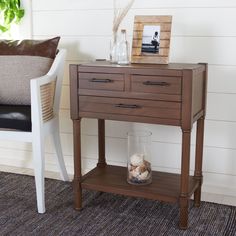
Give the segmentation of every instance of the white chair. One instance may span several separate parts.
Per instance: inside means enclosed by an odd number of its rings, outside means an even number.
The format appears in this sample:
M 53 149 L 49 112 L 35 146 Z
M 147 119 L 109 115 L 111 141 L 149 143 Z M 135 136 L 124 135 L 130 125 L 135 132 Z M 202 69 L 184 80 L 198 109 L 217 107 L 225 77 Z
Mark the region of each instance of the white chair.
M 44 149 L 45 144 L 44 139 L 46 135 L 51 134 L 54 142 L 57 156 L 57 162 L 60 170 L 61 178 L 65 181 L 69 181 L 63 158 L 59 133 L 59 110 L 60 98 L 66 52 L 63 48 L 58 53 L 48 73 L 44 76 L 30 80 L 31 99 L 31 121 L 32 127 L 31 132 L 12 130 L 0 130 L 0 139 L 30 142 L 32 143 L 33 157 L 33 163 L 34 167 L 37 201 L 38 213 L 44 213 L 45 209 L 44 170 L 45 166 Z

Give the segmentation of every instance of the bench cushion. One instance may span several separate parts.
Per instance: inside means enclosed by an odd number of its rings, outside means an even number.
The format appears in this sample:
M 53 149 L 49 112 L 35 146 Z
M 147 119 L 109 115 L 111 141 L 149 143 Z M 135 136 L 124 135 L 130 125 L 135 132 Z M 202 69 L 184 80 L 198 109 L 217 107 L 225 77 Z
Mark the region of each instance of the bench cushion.
M 58 44 L 60 37 L 55 38 L 46 40 L 25 40 L 21 41 L 17 40 L 13 41 L 9 40 L 0 40 L 0 104 L 25 105 L 30 105 L 30 80 L 34 78 L 40 77 L 46 74 L 49 70 L 51 66 L 56 55 L 57 49 Z
M 14 105 L 0 105 L 0 130 L 3 129 L 9 129 L 25 131 L 31 131 L 31 106 L 20 105 L 16 106 Z

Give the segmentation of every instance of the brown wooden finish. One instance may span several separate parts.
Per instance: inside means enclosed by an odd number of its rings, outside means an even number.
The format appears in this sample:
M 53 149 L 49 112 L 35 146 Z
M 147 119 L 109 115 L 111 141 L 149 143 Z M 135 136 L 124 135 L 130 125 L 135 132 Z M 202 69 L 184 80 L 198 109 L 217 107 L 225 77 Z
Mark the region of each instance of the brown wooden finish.
M 188 212 L 189 200 L 192 194 L 194 194 L 195 207 L 200 205 L 202 178 L 202 159 L 203 151 L 204 119 L 206 111 L 207 64 L 170 64 L 166 65 L 144 64 L 132 64 L 124 66 L 113 65 L 108 62 L 95 62 L 78 65 L 70 65 L 71 97 L 71 116 L 73 120 L 74 140 L 74 155 L 75 175 L 74 180 L 75 202 L 75 208 L 80 209 L 82 204 L 81 193 L 82 188 L 146 198 L 162 201 L 179 202 L 180 210 L 179 228 L 186 229 L 188 225 Z M 179 126 L 182 130 L 182 147 L 181 174 L 176 174 L 157 172 L 153 171 L 153 181 L 150 185 L 144 186 L 134 186 L 127 183 L 126 178 L 126 167 L 107 166 L 105 155 L 105 120 L 115 120 L 158 124 Z M 98 135 L 99 155 L 97 167 L 82 177 L 81 172 L 80 122 L 80 119 L 84 117 L 98 119 Z M 190 141 L 192 126 L 195 121 L 197 121 L 195 167 L 194 176 L 189 176 L 190 154 Z
M 196 142 L 196 146 L 195 168 L 194 176 L 196 180 L 197 180 L 199 184 L 197 189 L 194 194 L 194 205 L 197 207 L 201 206 L 200 205 L 201 194 L 202 176 L 202 162 L 203 150 L 204 132 L 204 117 L 201 117 L 197 122 Z
M 136 116 L 164 118 L 175 119 L 177 120 L 180 119 L 180 103 L 169 102 L 155 101 L 150 101 L 130 99 L 129 100 L 125 99 L 111 98 L 96 97 L 86 96 L 80 96 L 79 101 L 80 112 L 87 112 L 117 114 L 117 119 L 121 120 L 118 115 L 125 115 L 130 116 L 128 115 Z
M 70 72 L 70 107 L 71 119 L 78 119 L 79 117 L 79 111 L 78 102 L 79 104 L 78 97 L 78 82 L 79 84 L 78 77 L 78 65 L 70 65 L 69 74 Z
M 133 70 L 138 71 L 144 71 L 146 75 L 150 74 L 155 75 L 178 76 L 182 75 L 183 70 L 193 70 L 198 72 L 199 73 L 206 70 L 206 64 L 204 63 L 195 64 L 187 63 L 180 63 L 158 64 L 130 64 L 122 66 L 120 65 L 114 64 L 108 61 L 92 61 L 94 62 L 90 62 L 84 63 L 79 65 L 78 70 L 78 72 L 99 73 L 110 73 L 114 74 L 119 73 L 119 74 L 130 72 L 130 70 L 133 75 Z
M 79 67 L 78 70 L 79 73 L 85 72 L 87 73 L 104 73 L 104 67 L 106 67 L 105 70 L 106 70 L 105 72 L 109 74 L 121 74 L 126 72 L 126 70 L 129 70 L 129 65 L 128 65 L 124 67 L 118 67 L 120 66 L 104 61 L 106 62 L 95 62 L 91 63 L 83 64 L 83 66 Z M 91 67 L 93 71 L 91 72 Z M 93 66 L 97 65 L 96 66 L 96 67 Z
M 79 94 L 81 95 L 96 96 L 111 97 L 128 98 L 141 99 L 150 100 L 154 100 L 169 101 L 180 102 L 181 100 L 181 95 L 171 94 L 162 94 L 158 93 L 158 94 L 151 93 L 137 92 L 133 92 L 126 90 L 125 92 L 101 90 L 97 90 L 81 89 L 79 87 Z M 130 82 L 128 79 L 126 87 L 127 89 L 132 85 L 129 85 L 129 81 Z
M 195 167 L 194 176 L 195 178 L 199 183 L 198 187 L 194 193 L 194 204 L 197 208 L 198 207 L 200 206 L 201 194 L 201 186 L 203 181 L 202 170 L 203 147 L 204 137 L 204 122 L 206 110 L 206 106 L 207 86 L 207 81 L 208 69 L 207 64 L 201 63 L 203 64 L 200 64 L 205 66 L 205 71 L 202 72 L 204 81 L 203 80 L 202 97 L 202 106 L 203 114 L 197 122 L 196 142 L 196 149 L 195 156 L 196 154 L 195 161 Z
M 82 111 L 78 113 L 81 117 L 92 118 L 101 119 L 114 120 L 121 121 L 138 122 L 142 123 L 159 124 L 167 125 L 178 126 L 180 125 L 180 120 L 172 119 L 161 118 L 153 117 L 147 117 L 127 115 L 123 115 L 119 114 L 120 115 L 108 113 L 102 113 L 86 112 L 82 112 Z
M 168 58 L 166 55 L 161 55 L 158 57 L 144 55 L 140 56 L 136 55 L 132 55 L 132 63 L 150 63 L 154 61 L 157 63 L 163 64 L 167 64 L 169 59 Z
M 173 77 L 153 76 L 135 75 L 131 75 L 131 91 L 138 92 L 148 93 L 175 94 L 181 94 L 181 77 Z
M 162 201 L 174 202 L 178 202 L 180 194 L 180 175 L 162 172 L 152 171 L 152 183 L 148 185 L 141 186 L 131 185 L 126 182 L 127 167 L 121 167 L 108 165 L 104 168 L 96 168 L 91 171 L 91 174 L 85 178 L 83 178 L 82 185 L 83 188 L 112 193 L 121 194 L 121 193 L 129 196 L 142 197 Z M 193 177 L 189 177 L 188 182 L 190 187 L 189 189 L 188 196 L 190 197 L 195 190 L 198 186 L 197 181 Z
M 203 92 L 204 90 L 203 97 L 203 105 L 202 105 L 204 113 L 204 118 L 206 114 L 206 108 L 207 98 L 206 100 L 207 96 L 207 91 L 208 75 L 208 65 L 205 63 L 199 63 L 199 64 L 204 66 L 205 68 L 204 72 L 203 70 L 204 83 Z
M 189 198 L 188 194 L 189 188 L 189 181 L 188 183 L 189 176 L 190 156 L 190 148 L 191 144 L 190 137 L 191 139 L 191 134 L 190 130 L 182 130 L 182 151 L 181 170 L 181 176 L 180 195 L 180 225 L 179 225 L 181 229 L 185 229 L 187 228 L 188 216 L 188 202 Z
M 99 157 L 97 165 L 99 167 L 104 167 L 106 166 L 105 149 L 105 120 L 101 119 L 98 119 L 98 157 Z
M 172 18 L 169 16 L 162 16 L 164 15 L 159 16 L 155 15 L 156 16 L 144 16 L 138 15 L 140 16 L 136 16 L 137 20 L 137 22 L 147 23 L 147 24 L 151 23 L 150 24 L 156 21 L 162 23 L 170 23 L 172 22 Z
M 135 16 L 134 23 L 133 37 L 132 48 L 132 57 L 131 59 L 132 63 L 149 63 L 168 64 L 169 54 L 170 40 L 171 30 L 172 16 L 165 16 L 161 15 L 163 16 Z M 164 40 L 161 36 L 159 43 L 160 43 L 160 47 L 158 53 L 148 53 L 142 52 L 143 32 L 145 26 L 160 26 L 160 37 L 164 32 L 165 34 Z M 166 32 L 167 32 L 169 33 L 167 35 Z M 166 37 L 169 36 L 169 38 Z
M 182 124 L 181 126 L 182 130 L 186 131 L 187 130 L 191 130 L 192 128 L 193 120 L 193 116 L 192 107 L 193 101 L 192 97 L 193 95 L 192 91 L 193 87 L 192 84 L 193 84 L 192 80 L 193 72 L 192 70 L 183 70 L 182 89 L 182 91 L 185 91 L 182 94 Z
M 94 73 L 79 73 L 79 87 L 82 89 L 102 90 L 120 91 L 124 91 L 124 78 L 123 74 L 114 74 Z
M 82 195 L 81 182 L 82 178 L 81 165 L 81 136 L 80 132 L 81 128 L 81 119 L 77 119 L 79 120 L 73 120 L 73 127 L 74 133 L 73 131 L 74 155 L 74 178 L 73 182 L 74 190 L 75 208 L 76 209 L 78 210 L 81 209 L 82 205 Z
M 203 110 L 203 103 L 204 97 L 203 95 L 205 91 L 202 89 L 204 86 L 204 72 L 200 73 L 196 74 L 198 75 L 193 76 L 193 84 L 192 99 L 193 103 L 192 106 L 192 110 L 193 116 L 198 113 L 198 112 Z
M 189 202 L 189 198 L 185 197 L 180 197 L 179 203 L 180 205 L 180 213 L 179 228 L 184 230 L 187 229 L 188 225 L 188 212 Z

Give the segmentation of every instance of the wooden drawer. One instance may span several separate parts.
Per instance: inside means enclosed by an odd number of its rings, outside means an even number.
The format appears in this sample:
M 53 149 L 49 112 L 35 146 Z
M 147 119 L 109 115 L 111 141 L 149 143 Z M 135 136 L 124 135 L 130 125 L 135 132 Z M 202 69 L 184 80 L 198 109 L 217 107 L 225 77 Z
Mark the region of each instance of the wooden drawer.
M 79 73 L 79 89 L 99 90 L 118 91 L 124 91 L 124 75 L 122 74 L 116 74 L 98 73 Z
M 99 113 L 110 114 L 124 115 L 133 116 L 152 117 L 161 118 L 176 119 L 180 119 L 180 110 L 181 106 L 180 103 L 174 102 L 153 101 L 147 100 L 130 99 L 110 98 L 90 96 L 79 96 L 79 112 Z
M 131 91 L 133 92 L 137 92 L 158 94 L 174 94 L 178 95 L 181 94 L 181 77 L 169 77 L 165 76 L 139 75 L 131 75 Z

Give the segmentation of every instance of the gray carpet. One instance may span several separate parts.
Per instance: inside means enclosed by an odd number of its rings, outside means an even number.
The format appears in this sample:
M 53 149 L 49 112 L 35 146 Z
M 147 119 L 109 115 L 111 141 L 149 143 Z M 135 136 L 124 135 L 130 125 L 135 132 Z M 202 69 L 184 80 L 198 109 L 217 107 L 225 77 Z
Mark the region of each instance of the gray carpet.
M 63 235 L 70 236 L 75 235 L 88 236 L 92 235 L 97 236 L 113 236 L 124 235 L 135 236 L 152 235 L 156 236 L 161 235 L 175 236 L 182 235 L 208 235 L 221 236 L 219 235 L 231 236 L 236 235 L 236 207 L 204 202 L 203 201 L 200 208 L 194 208 L 192 202 L 190 203 L 189 225 L 189 229 L 185 231 L 178 230 L 178 217 L 179 211 L 177 205 L 142 199 L 127 197 L 105 193 L 101 194 L 97 192 L 87 191 L 83 191 L 84 203 L 84 208 L 79 213 L 73 209 L 73 197 L 71 183 L 48 179 L 46 181 L 46 204 L 47 212 L 44 214 L 37 214 L 36 209 L 34 178 L 30 176 L 19 175 L 7 173 L 0 173 L 0 235 L 15 235 L 19 236 L 36 235 L 41 235 L 45 236 L 54 235 Z

